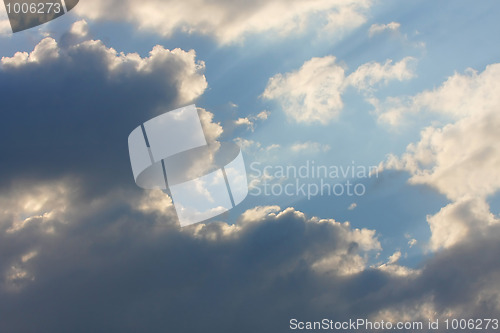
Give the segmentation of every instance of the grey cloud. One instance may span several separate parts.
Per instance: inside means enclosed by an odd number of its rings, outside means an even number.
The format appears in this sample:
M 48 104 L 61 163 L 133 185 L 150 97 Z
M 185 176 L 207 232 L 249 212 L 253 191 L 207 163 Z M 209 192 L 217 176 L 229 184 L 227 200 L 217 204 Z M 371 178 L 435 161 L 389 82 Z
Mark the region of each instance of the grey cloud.
M 2 284 L 0 300 L 0 310 L 5 316 L 0 325 L 0 330 L 12 332 L 89 332 L 181 331 L 185 332 L 208 331 L 230 332 L 237 328 L 242 332 L 286 330 L 289 315 L 315 316 L 320 307 L 314 303 L 326 293 L 342 293 L 335 274 L 323 275 L 316 273 L 311 265 L 318 260 L 330 256 L 344 256 L 353 258 L 364 253 L 363 249 L 378 248 L 373 232 L 354 230 L 347 225 L 334 222 L 310 219 L 293 209 L 281 211 L 271 208 L 263 212 L 250 211 L 234 226 L 218 223 L 194 226 L 180 230 L 172 221 L 171 213 L 140 208 L 137 192 L 118 192 L 98 198 L 86 199 L 77 191 L 61 203 L 49 201 L 40 209 L 51 212 L 56 204 L 67 206 L 66 211 L 53 213 L 54 231 L 50 233 L 41 228 L 42 218 L 12 233 L 2 232 L 0 246 Z M 12 266 L 27 271 L 27 275 L 10 282 L 7 276 Z M 36 250 L 36 256 L 23 263 L 20 257 Z M 26 194 L 18 193 L 15 201 L 27 202 Z M 68 188 L 78 188 L 68 182 Z
M 454 246 L 439 253 L 416 272 L 403 276 L 373 268 L 363 268 L 357 273 L 343 275 L 341 267 L 331 266 L 329 270 L 316 270 L 314 264 L 326 258 L 341 257 L 349 263 L 378 250 L 378 243 L 372 231 L 353 229 L 350 225 L 307 217 L 292 208 L 281 210 L 276 207 L 258 207 L 244 213 L 235 225 L 214 223 L 179 229 L 173 221 L 172 206 L 167 204 L 155 206 L 150 193 L 118 190 L 108 194 L 86 198 L 73 183 L 62 181 L 58 186 L 77 190 L 58 202 L 50 200 L 36 210 L 54 212 L 51 217 L 54 228 L 52 234 L 35 223 L 7 234 L 8 220 L 0 235 L 0 267 L 3 280 L 0 293 L 1 331 L 14 332 L 135 332 L 139 331 L 154 332 L 176 331 L 189 332 L 272 332 L 287 331 L 289 318 L 304 320 L 370 318 L 385 309 L 402 308 L 429 298 L 440 316 L 451 308 L 457 316 L 493 314 L 498 307 L 497 299 L 484 297 L 484 292 L 496 287 L 495 277 L 500 273 L 496 261 L 500 250 L 495 231 L 484 238 Z M 17 202 L 28 202 L 28 190 L 4 193 L 3 208 L 8 204 L 8 197 Z M 6 279 L 13 266 L 28 273 L 13 282 Z M 48 185 L 37 191 L 40 199 L 54 189 Z M 22 263 L 22 257 L 36 250 L 36 256 Z M 12 207 L 13 211 L 28 213 L 28 208 Z M 56 211 L 57 206 L 68 207 L 63 211 Z
M 2 159 L 0 170 L 2 174 L 1 186 L 7 186 L 18 179 L 56 179 L 65 175 L 85 178 L 89 190 L 104 190 L 107 186 L 120 182 L 127 184 L 131 174 L 128 157 L 127 138 L 131 130 L 154 115 L 188 103 L 202 94 L 207 85 L 203 72 L 205 63 L 196 59 L 195 51 L 171 50 L 156 45 L 148 57 L 142 58 L 136 54 L 122 54 L 105 46 L 101 41 L 88 40 L 71 46 L 62 47 L 49 37 L 40 42 L 30 54 L 18 53 L 11 58 L 3 58 L 0 67 L 0 83 L 2 94 L 2 104 L 0 108 L 4 117 L 0 127 L 1 139 L 0 152 Z

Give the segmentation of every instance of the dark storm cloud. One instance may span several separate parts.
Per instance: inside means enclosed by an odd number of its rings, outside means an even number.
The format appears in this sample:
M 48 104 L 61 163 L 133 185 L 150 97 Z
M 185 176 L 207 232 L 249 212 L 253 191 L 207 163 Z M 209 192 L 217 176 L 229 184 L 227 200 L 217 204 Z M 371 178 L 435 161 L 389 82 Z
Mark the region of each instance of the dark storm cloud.
M 115 202 L 110 196 L 98 199 L 103 201 L 102 208 L 84 210 L 88 203 L 74 193 L 70 210 L 58 214 L 54 233 L 43 232 L 36 223 L 2 235 L 2 270 L 9 272 L 9 265 L 27 271 L 27 276 L 4 278 L 0 301 L 0 310 L 5 317 L 0 323 L 0 331 L 38 332 L 42 331 L 63 332 L 158 332 L 173 331 L 192 332 L 205 331 L 232 332 L 236 329 L 245 332 L 286 330 L 289 315 L 315 317 L 322 306 L 315 304 L 315 299 L 324 295 L 325 291 L 339 301 L 346 296 L 339 279 L 316 274 L 311 265 L 322 258 L 333 256 L 352 258 L 364 253 L 363 248 L 378 247 L 372 231 L 354 231 L 349 226 L 329 221 L 311 220 L 291 208 L 279 214 L 276 207 L 265 212 L 248 214 L 235 226 L 217 223 L 180 230 L 168 221 L 168 216 L 158 216 L 152 211 L 142 213 L 125 204 L 126 200 Z M 38 251 L 37 255 L 24 263 L 16 259 L 32 251 Z M 327 311 L 339 315 L 337 305 Z M 15 243 L 17 251 L 5 252 Z M 65 224 L 66 217 L 71 217 L 71 221 Z
M 497 263 L 500 247 L 493 236 L 448 249 L 435 256 L 418 272 L 400 276 L 373 267 L 345 275 L 341 258 L 350 263 L 379 248 L 374 233 L 368 230 L 356 230 L 345 224 L 309 218 L 291 208 L 281 211 L 277 207 L 257 208 L 245 213 L 236 225 L 230 226 L 223 223 L 196 225 L 180 230 L 173 222 L 172 205 L 155 205 L 153 198 L 140 198 L 133 192 L 120 191 L 88 201 L 76 191 L 57 202 L 47 201 L 44 209 L 53 212 L 50 216 L 25 224 L 14 231 L 2 232 L 0 243 L 0 266 L 3 276 L 0 294 L 0 331 L 13 332 L 227 332 L 287 332 L 289 318 L 305 320 L 369 318 L 386 309 L 399 309 L 431 299 L 438 316 L 452 308 L 457 316 L 493 315 L 495 308 L 493 301 L 497 291 L 489 292 L 491 299 L 481 298 L 481 294 L 496 286 L 495 279 L 500 273 Z M 24 190 L 10 195 L 25 202 L 28 190 Z M 318 270 L 316 265 L 324 260 L 333 258 L 332 263 Z M 428 320 L 423 313 L 415 313 L 411 320 Z M 79 188 L 69 183 L 59 185 L 61 197 L 65 187 Z M 63 205 L 68 208 L 59 212 L 55 207 Z M 49 186 L 44 191 L 57 192 Z M 40 189 L 39 196 L 47 195 Z
M 95 190 L 106 187 L 106 184 L 129 180 L 131 173 L 128 159 L 127 138 L 131 130 L 157 112 L 166 111 L 182 104 L 187 104 L 202 93 L 206 87 L 206 80 L 203 74 L 204 64 L 196 60 L 194 51 L 187 52 L 178 49 L 170 51 L 157 45 L 146 59 L 136 54 L 121 54 L 106 47 L 101 41 L 86 41 L 62 48 L 51 38 L 46 38 L 39 43 L 30 55 L 19 53 L 11 58 L 3 58 L 0 69 L 1 110 L 3 119 L 0 125 L 1 182 L 2 186 L 19 178 L 56 178 L 68 174 L 84 177 Z

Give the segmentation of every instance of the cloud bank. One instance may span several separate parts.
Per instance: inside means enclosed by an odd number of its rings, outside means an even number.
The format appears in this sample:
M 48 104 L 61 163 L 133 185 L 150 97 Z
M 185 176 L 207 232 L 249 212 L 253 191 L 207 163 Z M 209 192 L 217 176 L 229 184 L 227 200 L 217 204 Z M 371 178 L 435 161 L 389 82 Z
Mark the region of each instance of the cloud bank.
M 352 29 L 365 22 L 365 13 L 371 5 L 371 1 L 365 0 L 350 0 L 346 1 L 330 0 L 320 0 L 304 1 L 296 0 L 248 1 L 227 1 L 219 0 L 215 1 L 197 0 L 193 1 L 147 0 L 139 2 L 129 0 L 105 1 L 87 0 L 75 8 L 76 13 L 86 18 L 123 21 L 132 23 L 140 29 L 151 31 L 168 36 L 177 31 L 214 36 L 222 44 L 240 42 L 247 36 L 253 34 L 263 34 L 283 36 L 297 33 L 311 23 L 311 14 L 323 13 L 326 28 L 332 32 L 347 28 Z

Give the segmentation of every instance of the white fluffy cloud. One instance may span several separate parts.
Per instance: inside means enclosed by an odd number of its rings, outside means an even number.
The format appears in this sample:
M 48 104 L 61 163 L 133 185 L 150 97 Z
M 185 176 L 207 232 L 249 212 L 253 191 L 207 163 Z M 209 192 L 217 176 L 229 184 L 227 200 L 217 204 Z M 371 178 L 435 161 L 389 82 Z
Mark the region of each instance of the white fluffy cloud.
M 328 22 L 324 29 L 324 30 L 333 35 L 334 34 L 338 35 L 343 32 L 347 30 L 353 29 L 361 25 L 366 22 L 366 17 L 363 10 L 369 7 L 369 2 L 361 3 L 363 2 L 352 2 L 346 2 L 328 14 Z
M 313 58 L 305 62 L 299 70 L 283 74 L 278 74 L 270 78 L 267 86 L 262 96 L 266 99 L 274 99 L 278 101 L 283 109 L 290 117 L 298 122 L 303 122 L 307 123 L 316 122 L 326 124 L 332 119 L 337 117 L 343 107 L 343 102 L 341 96 L 344 84 L 345 74 L 344 68 L 336 63 L 336 58 L 332 56 L 328 56 L 321 58 Z
M 436 214 L 427 218 L 432 234 L 430 242 L 431 249 L 436 250 L 443 247 L 444 248 L 450 247 L 467 238 L 474 240 L 486 236 L 490 226 L 500 223 L 500 219 L 496 218 L 490 211 L 490 207 L 485 201 L 480 198 L 465 198 L 459 200 L 444 207 Z
M 441 127 L 430 126 L 421 131 L 421 138 L 419 142 L 409 145 L 405 154 L 399 159 L 391 156 L 388 163 L 394 167 L 409 170 L 412 174 L 411 182 L 433 186 L 453 201 L 468 196 L 484 197 L 493 194 L 500 189 L 500 181 L 499 177 L 493 177 L 500 168 L 500 149 L 497 143 L 500 141 L 500 133 L 497 129 L 500 125 L 500 117 L 497 111 L 500 107 L 500 102 L 497 97 L 500 93 L 500 64 L 495 64 L 487 67 L 483 73 L 479 74 L 469 70 L 465 75 L 457 74 L 451 77 L 440 87 L 432 91 L 426 91 L 411 98 L 411 104 L 404 108 L 400 108 L 403 115 L 407 112 L 422 112 L 426 111 L 439 112 L 449 116 L 455 121 Z
M 86 196 L 82 182 L 64 179 L 58 181 L 30 182 L 31 187 L 21 183 L 1 190 L 0 202 L 0 308 L 6 316 L 0 323 L 2 331 L 25 330 L 27 321 L 42 331 L 64 332 L 84 322 L 85 328 L 99 327 L 99 331 L 130 331 L 130 325 L 158 330 L 182 330 L 197 331 L 203 327 L 211 331 L 234 332 L 233 321 L 226 318 L 236 318 L 249 329 L 242 332 L 266 331 L 270 326 L 274 332 L 293 316 L 308 318 L 327 316 L 340 320 L 352 316 L 389 321 L 438 318 L 451 314 L 458 316 L 489 315 L 499 308 L 497 259 L 500 249 L 494 232 L 481 235 L 473 243 L 470 237 L 467 246 L 439 253 L 417 271 L 398 264 L 403 253 L 396 251 L 385 263 L 369 266 L 370 259 L 382 249 L 375 231 L 355 228 L 346 222 L 310 217 L 291 207 L 283 209 L 277 206 L 258 206 L 244 212 L 234 225 L 218 222 L 194 225 L 181 229 L 174 223 L 172 202 L 162 192 L 118 189 L 99 196 Z M 42 219 L 35 220 L 14 232 L 7 231 L 17 220 L 16 213 L 25 218 L 53 211 L 53 219 L 65 223 L 53 223 L 53 232 L 47 234 Z M 115 314 L 103 323 L 100 314 L 110 308 Z M 81 311 L 82 303 L 95 310 L 96 315 Z M 252 310 L 252 316 L 241 312 L 242 307 Z M 42 307 L 48 297 L 52 300 L 50 307 Z M 450 213 L 460 219 L 460 211 Z M 128 321 L 122 321 L 125 314 L 129 314 Z
M 415 71 L 414 66 L 416 59 L 412 57 L 405 57 L 400 61 L 393 64 L 393 61 L 389 59 L 383 64 L 375 62 L 366 63 L 358 67 L 355 72 L 351 73 L 347 78 L 346 84 L 354 87 L 360 90 L 366 90 L 373 89 L 374 86 L 379 83 L 386 84 L 390 81 L 395 80 L 400 81 L 409 80 L 415 76 Z
M 266 110 L 262 111 L 256 115 L 250 115 L 246 117 L 241 117 L 234 121 L 235 126 L 245 126 L 253 132 L 255 128 L 255 125 L 257 121 L 263 121 L 267 120 L 270 114 L 270 112 Z
M 381 32 L 388 31 L 392 31 L 394 32 L 398 31 L 400 27 L 400 23 L 396 22 L 391 22 L 387 24 L 372 24 L 369 29 L 369 33 L 370 37 L 376 34 L 383 33 Z
M 73 23 L 70 29 L 70 33 L 78 37 L 86 37 L 89 31 L 88 24 L 85 20 L 80 20 L 74 23 Z
M 44 62 L 48 62 L 52 60 L 58 59 L 60 50 L 56 42 L 53 38 L 47 37 L 41 41 L 36 45 L 31 53 L 25 52 L 16 52 L 13 57 L 2 57 L 0 61 L 1 67 L 3 69 L 7 69 L 10 67 L 17 67 L 24 66 L 30 63 L 35 63 L 40 64 Z
M 378 83 L 386 83 L 392 80 L 407 80 L 414 76 L 411 64 L 416 59 L 407 57 L 398 62 L 393 64 L 391 60 L 387 60 L 385 64 L 373 62 L 362 65 L 346 77 L 344 67 L 336 63 L 336 59 L 333 55 L 320 58 L 313 58 L 305 62 L 300 69 L 284 74 L 278 74 L 270 78 L 262 97 L 266 99 L 276 100 L 287 115 L 297 122 L 326 124 L 338 117 L 343 107 L 342 94 L 347 87 L 352 86 L 369 94 Z
M 440 113 L 448 117 L 451 122 L 443 126 L 430 126 L 422 130 L 420 141 L 410 144 L 402 157 L 390 156 L 385 167 L 407 170 L 411 175 L 410 182 L 414 184 L 423 184 L 433 187 L 448 197 L 453 202 L 428 219 L 432 232 L 431 247 L 435 249 L 442 247 L 448 247 L 499 222 L 490 212 L 485 199 L 500 190 L 500 179 L 496 176 L 500 167 L 500 133 L 498 129 L 500 125 L 500 102 L 497 97 L 500 93 L 500 64 L 489 65 L 481 74 L 469 69 L 465 74 L 455 74 L 449 78 L 439 87 L 431 91 L 426 91 L 412 97 L 406 98 L 406 105 L 395 99 L 398 117 L 403 117 L 407 114 L 418 112 L 431 112 Z M 394 109 L 386 111 L 394 114 Z
M 433 90 L 428 90 L 413 96 L 391 97 L 379 105 L 378 110 L 379 116 L 381 121 L 394 125 L 399 125 L 402 120 L 407 116 L 420 112 L 430 112 L 445 115 L 449 117 L 453 120 L 459 120 L 468 116 L 475 117 L 479 117 L 483 114 L 490 112 L 500 104 L 495 97 L 500 91 L 500 83 L 497 81 L 500 74 L 500 64 L 491 64 L 486 67 L 484 71 L 480 73 L 473 69 L 469 68 L 463 74 L 457 73 L 451 76 L 439 87 Z
M 372 1 L 364 0 L 350 0 L 346 1 L 332 0 L 314 0 L 310 1 L 292 0 L 252 1 L 229 1 L 219 0 L 215 1 L 197 0 L 184 1 L 160 0 L 146 0 L 139 2 L 131 0 L 125 1 L 121 0 L 109 1 L 88 0 L 80 3 L 75 9 L 75 13 L 91 19 L 119 20 L 133 23 L 141 29 L 150 30 L 165 35 L 170 35 L 174 32 L 180 30 L 190 33 L 199 33 L 215 36 L 220 43 L 228 43 L 242 40 L 247 34 L 260 33 L 276 33 L 282 35 L 296 33 L 307 25 L 310 14 L 323 12 L 326 16 L 330 15 L 330 29 L 340 29 L 353 28 L 363 23 L 366 10 L 370 7 Z M 343 22 L 341 26 L 334 25 L 335 22 Z

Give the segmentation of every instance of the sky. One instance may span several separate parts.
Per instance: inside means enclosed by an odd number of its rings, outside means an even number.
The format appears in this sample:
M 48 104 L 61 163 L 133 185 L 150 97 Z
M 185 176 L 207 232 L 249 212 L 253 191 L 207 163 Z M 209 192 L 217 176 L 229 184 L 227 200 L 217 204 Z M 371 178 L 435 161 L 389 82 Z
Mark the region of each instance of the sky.
M 4 7 L 0 5 L 0 175 L 0 332 L 292 332 L 291 319 L 306 323 L 327 319 L 340 322 L 362 318 L 375 322 L 424 322 L 423 332 L 446 332 L 446 319 L 499 319 L 500 309 L 500 192 L 500 117 L 499 2 L 446 1 L 294 0 L 190 0 L 179 2 L 168 0 L 81 0 L 74 9 L 51 22 L 13 34 Z M 129 133 L 150 118 L 195 103 L 207 143 L 235 142 L 241 149 L 245 162 L 249 192 L 245 200 L 230 211 L 200 223 L 181 227 L 171 197 L 159 190 L 144 190 L 134 183 L 127 143 Z M 429 329 L 428 322 L 440 321 L 438 329 Z M 497 331 L 491 326 L 482 331 Z

